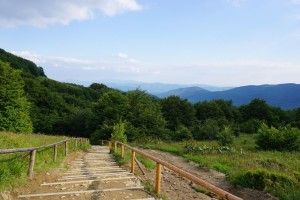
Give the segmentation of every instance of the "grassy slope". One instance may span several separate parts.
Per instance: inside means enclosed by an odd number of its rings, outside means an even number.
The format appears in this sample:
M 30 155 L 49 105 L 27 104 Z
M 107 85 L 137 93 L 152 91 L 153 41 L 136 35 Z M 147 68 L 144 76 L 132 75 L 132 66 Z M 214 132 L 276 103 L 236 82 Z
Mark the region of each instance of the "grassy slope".
M 7 190 L 7 189 L 19 187 L 26 184 L 27 178 L 26 174 L 28 167 L 29 155 L 23 159 L 20 158 L 26 153 L 24 152 L 22 153 L 0 154 L 0 191 Z M 3 132 L 0 132 L 0 149 L 18 148 L 27 147 L 35 147 L 53 143 L 63 140 L 68 138 L 61 136 L 53 136 L 38 134 L 19 134 Z M 57 162 L 52 162 L 53 156 L 53 148 L 37 150 L 36 159 L 34 171 L 39 172 L 45 171 L 52 167 L 56 167 L 63 161 L 64 157 L 64 146 L 59 144 L 58 149 Z M 72 140 L 68 145 L 69 152 L 74 152 L 74 143 Z M 83 145 L 79 148 L 83 149 L 88 147 Z
M 260 151 L 255 149 L 255 143 L 254 141 L 255 135 L 241 135 L 235 142 L 233 146 L 238 149 L 238 153 L 208 153 L 192 152 L 188 153 L 184 147 L 187 143 L 187 142 L 151 144 L 143 145 L 144 148 L 150 148 L 157 149 L 175 154 L 183 157 L 188 160 L 196 162 L 201 166 L 207 167 L 226 173 L 229 180 L 234 184 L 246 187 L 252 186 L 249 180 L 253 181 L 253 188 L 260 186 L 258 183 L 262 183 L 264 188 L 256 188 L 259 189 L 263 189 L 283 199 L 300 199 L 300 153 L 269 151 Z M 217 146 L 217 143 L 213 141 L 205 141 L 203 142 L 193 142 L 193 145 L 203 147 L 204 145 L 209 146 Z M 240 149 L 242 149 L 242 154 L 240 153 Z

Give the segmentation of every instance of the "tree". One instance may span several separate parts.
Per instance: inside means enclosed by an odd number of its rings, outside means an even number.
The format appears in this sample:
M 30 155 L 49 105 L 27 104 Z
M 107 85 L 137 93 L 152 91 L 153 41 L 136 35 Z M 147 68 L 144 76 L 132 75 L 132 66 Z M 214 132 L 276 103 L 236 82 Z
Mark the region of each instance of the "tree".
M 15 132 L 31 133 L 33 130 L 32 123 L 30 119 L 29 112 L 30 106 L 28 102 L 23 89 L 24 83 L 21 77 L 21 71 L 11 68 L 9 64 L 0 61 L 0 130 L 3 130 Z
M 256 139 L 256 143 L 261 149 L 266 150 L 272 150 L 285 151 L 283 150 L 292 151 L 299 151 L 300 149 L 300 130 L 296 128 L 293 128 L 289 126 L 286 126 L 278 128 L 278 129 L 274 127 L 269 127 L 265 124 L 262 124 L 260 129 L 259 129 L 257 138 Z
M 126 123 L 121 120 L 113 126 L 113 131 L 111 135 L 111 140 L 116 141 L 122 142 L 125 143 L 127 142 L 127 138 L 125 134 L 125 127 Z
M 127 134 L 129 140 L 133 140 L 139 137 L 148 136 L 160 137 L 158 138 L 166 139 L 168 136 L 168 132 L 166 128 L 166 122 L 161 111 L 161 107 L 158 100 L 153 97 L 144 91 L 138 90 L 130 91 L 126 95 L 129 101 L 130 108 L 128 113 L 125 119 L 126 119 L 129 124 L 129 129 L 133 130 Z
M 242 117 L 244 121 L 247 121 L 251 119 L 256 119 L 258 120 L 267 122 L 270 125 L 272 125 L 273 119 L 271 107 L 266 103 L 266 101 L 259 99 L 253 99 L 249 104 L 241 106 L 239 110 L 240 110 Z
M 217 138 L 218 139 L 218 143 L 223 146 L 229 145 L 233 144 L 234 140 L 234 136 L 233 131 L 230 127 L 226 126 L 228 127 L 224 127 L 224 128 L 219 134 Z
M 186 127 L 182 125 L 177 128 L 173 137 L 173 139 L 178 141 L 189 140 L 193 139 L 193 136 L 190 130 Z
M 180 97 L 176 96 L 171 96 L 162 100 L 161 99 L 162 111 L 164 116 L 167 121 L 167 127 L 172 130 L 175 131 L 178 127 L 182 125 L 188 128 L 192 127 L 196 119 L 195 114 L 195 110 L 193 104 L 189 102 L 185 99 L 185 100 L 180 99 Z

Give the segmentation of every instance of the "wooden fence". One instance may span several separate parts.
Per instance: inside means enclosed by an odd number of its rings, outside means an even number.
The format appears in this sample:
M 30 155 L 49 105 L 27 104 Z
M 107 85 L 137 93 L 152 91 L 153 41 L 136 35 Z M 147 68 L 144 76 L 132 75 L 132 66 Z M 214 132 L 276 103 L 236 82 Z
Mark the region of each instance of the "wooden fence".
M 27 152 L 22 158 L 26 157 L 26 156 L 30 155 L 28 170 L 27 174 L 30 179 L 32 179 L 35 162 L 35 157 L 37 150 L 42 149 L 53 147 L 53 161 L 56 161 L 57 157 L 57 155 L 58 145 L 63 144 L 64 146 L 64 153 L 66 157 L 68 154 L 68 141 L 74 140 L 75 142 L 75 150 L 76 150 L 78 146 L 78 142 L 81 144 L 86 143 L 84 144 L 88 144 L 89 142 L 89 140 L 85 138 L 72 138 L 70 139 L 64 140 L 51 144 L 43 146 L 27 148 L 7 149 L 0 149 L 0 154 L 16 153 L 21 152 Z
M 108 141 L 108 143 L 110 150 L 112 150 L 114 145 L 114 152 L 117 152 L 118 146 L 118 145 L 121 146 L 121 157 L 124 158 L 124 152 L 125 147 L 131 150 L 131 173 L 134 173 L 135 169 L 135 154 L 137 153 L 155 162 L 156 162 L 156 169 L 155 190 L 156 194 L 160 194 L 161 176 L 161 168 L 162 166 L 166 167 L 171 170 L 183 177 L 184 177 L 214 193 L 218 196 L 224 199 L 231 200 L 242 200 L 242 198 L 240 198 L 228 192 L 209 183 L 175 166 L 171 164 L 156 157 L 146 153 L 138 149 L 117 141 Z M 100 140 L 100 144 L 104 145 L 104 140 Z

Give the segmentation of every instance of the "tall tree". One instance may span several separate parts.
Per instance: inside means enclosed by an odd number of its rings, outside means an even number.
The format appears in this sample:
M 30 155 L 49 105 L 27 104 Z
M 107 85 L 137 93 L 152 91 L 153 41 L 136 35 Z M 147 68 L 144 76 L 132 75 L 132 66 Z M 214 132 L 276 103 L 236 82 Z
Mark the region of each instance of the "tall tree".
M 174 131 L 182 125 L 189 128 L 193 125 L 196 119 L 195 112 L 195 110 L 193 104 L 189 102 L 185 99 L 185 100 L 180 99 L 180 97 L 176 96 L 171 96 L 167 98 L 166 98 L 161 101 L 163 115 L 167 121 L 167 124 L 168 128 Z
M 0 61 L 0 130 L 3 130 L 15 132 L 31 133 L 33 129 L 31 120 L 30 119 L 29 112 L 30 106 L 28 102 L 23 89 L 24 83 L 21 77 L 21 71 L 11 68 L 9 64 L 4 62 Z

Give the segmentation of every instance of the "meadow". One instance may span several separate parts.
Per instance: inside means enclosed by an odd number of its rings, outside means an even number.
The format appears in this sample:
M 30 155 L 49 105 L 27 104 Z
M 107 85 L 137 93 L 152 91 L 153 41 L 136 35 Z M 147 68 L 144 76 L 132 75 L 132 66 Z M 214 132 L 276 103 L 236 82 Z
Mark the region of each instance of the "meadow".
M 225 173 L 227 175 L 227 179 L 235 186 L 246 187 L 266 191 L 283 200 L 300 200 L 300 152 L 261 151 L 256 148 L 255 141 L 256 134 L 242 134 L 238 137 L 237 137 L 232 145 L 227 147 L 220 147 L 216 141 L 195 141 L 175 142 L 169 143 L 156 141 L 156 142 L 144 144 L 139 147 L 144 148 L 155 149 L 171 153 L 182 157 L 189 161 L 192 161 L 196 163 L 201 167 L 205 167 Z
M 27 174 L 29 160 L 29 156 L 23 157 L 23 155 L 28 154 L 25 152 L 19 152 L 21 153 L 0 154 L 0 191 L 3 191 L 24 186 L 25 186 L 28 181 Z M 53 136 L 38 134 L 24 134 L 18 133 L 18 134 L 6 132 L 0 132 L 0 149 L 23 148 L 36 147 L 54 143 L 69 138 L 62 136 Z M 61 164 L 65 157 L 64 154 L 64 145 L 58 145 L 57 161 L 53 163 L 53 148 L 50 148 L 37 150 L 35 163 L 34 170 L 35 173 L 48 171 L 48 169 L 57 167 Z M 70 153 L 75 151 L 74 146 L 74 141 L 68 141 L 68 152 Z M 80 144 L 78 149 L 84 149 L 88 147 L 86 144 Z

